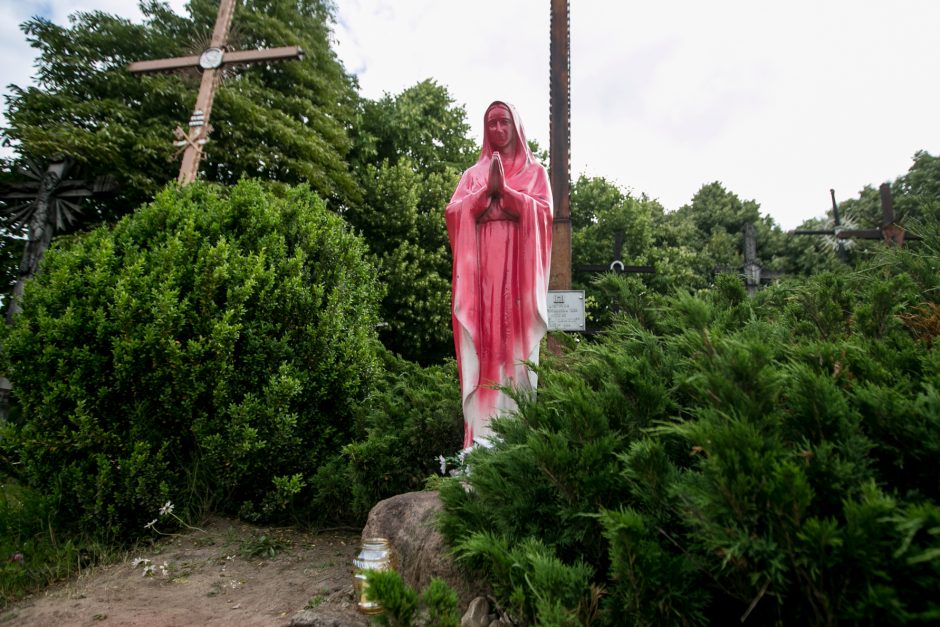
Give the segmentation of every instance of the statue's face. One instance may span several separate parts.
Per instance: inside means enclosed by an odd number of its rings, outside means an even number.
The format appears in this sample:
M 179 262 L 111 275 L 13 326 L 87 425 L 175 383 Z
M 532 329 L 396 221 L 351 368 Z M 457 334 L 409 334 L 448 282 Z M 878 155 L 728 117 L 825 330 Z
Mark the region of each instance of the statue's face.
M 485 123 L 485 131 L 490 145 L 493 149 L 501 152 L 505 152 L 512 147 L 516 139 L 514 125 L 509 110 L 505 107 L 501 105 L 495 106 L 487 113 Z

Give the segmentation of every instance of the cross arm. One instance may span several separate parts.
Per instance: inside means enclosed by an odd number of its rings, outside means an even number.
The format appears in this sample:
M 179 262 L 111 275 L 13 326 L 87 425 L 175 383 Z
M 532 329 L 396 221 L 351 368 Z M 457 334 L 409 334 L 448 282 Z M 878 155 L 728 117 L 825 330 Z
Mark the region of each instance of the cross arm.
M 271 62 L 285 60 L 302 59 L 305 51 L 299 46 L 285 46 L 276 48 L 238 51 L 224 52 L 221 61 L 221 65 L 226 65 Z M 200 66 L 200 55 L 190 55 L 190 56 L 135 62 L 128 65 L 128 71 L 137 74 L 164 72 Z
M 11 201 L 20 200 L 35 199 L 37 195 L 37 190 L 31 191 L 20 191 L 0 192 L 0 200 L 6 200 Z
M 884 235 L 881 229 L 856 230 L 852 229 L 844 229 L 836 232 L 836 237 L 842 239 L 854 238 L 859 239 L 883 239 Z
M 287 46 L 276 48 L 251 50 L 227 52 L 223 55 L 222 64 L 228 64 L 255 63 L 295 59 L 302 59 L 304 55 L 303 49 L 298 46 Z
M 628 273 L 639 273 L 656 274 L 654 266 L 639 266 L 625 265 L 619 261 L 615 261 L 608 265 L 598 264 L 585 264 L 577 266 L 575 269 L 583 272 L 614 272 L 619 274 Z
M 129 72 L 137 74 L 165 72 L 180 69 L 194 67 L 198 67 L 200 55 L 191 55 L 189 56 L 137 62 L 131 63 L 128 67 Z
M 791 231 L 791 234 L 796 235 L 835 235 L 837 231 L 830 229 L 828 230 L 797 230 Z

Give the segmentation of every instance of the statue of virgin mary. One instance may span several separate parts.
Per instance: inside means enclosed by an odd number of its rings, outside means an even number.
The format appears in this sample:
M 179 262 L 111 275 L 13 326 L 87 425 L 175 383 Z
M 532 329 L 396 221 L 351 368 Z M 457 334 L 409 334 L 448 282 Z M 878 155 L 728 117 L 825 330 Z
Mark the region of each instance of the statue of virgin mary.
M 538 363 L 540 342 L 547 330 L 547 303 L 552 231 L 552 194 L 546 169 L 531 154 L 518 113 L 513 106 L 496 100 L 485 111 L 483 148 L 477 163 L 464 172 L 446 210 L 446 221 L 453 258 L 452 293 L 452 320 L 456 354 L 459 369 L 465 427 L 464 448 L 491 443 L 491 418 L 510 414 L 517 409 L 514 400 L 501 389 L 505 387 L 534 392 L 538 375 L 526 365 Z

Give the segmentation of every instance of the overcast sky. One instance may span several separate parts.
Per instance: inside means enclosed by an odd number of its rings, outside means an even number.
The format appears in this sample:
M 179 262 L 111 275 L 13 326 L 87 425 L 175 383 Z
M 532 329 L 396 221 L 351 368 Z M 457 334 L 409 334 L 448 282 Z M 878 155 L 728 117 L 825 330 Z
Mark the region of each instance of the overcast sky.
M 840 201 L 906 172 L 917 149 L 940 154 L 940 0 L 658 0 L 576 0 L 571 3 L 572 175 L 604 176 L 636 194 L 646 193 L 671 210 L 686 204 L 703 184 L 717 180 L 744 199 L 753 199 L 785 229 L 827 212 L 831 187 Z M 495 98 L 512 102 L 521 113 L 528 135 L 547 148 L 549 119 L 549 0 L 337 0 L 336 48 L 347 69 L 359 77 L 362 95 L 372 98 L 399 91 L 429 77 L 448 87 L 457 102 L 465 105 L 475 137 L 479 138 L 484 107 Z M 17 25 L 36 13 L 63 25 L 76 10 L 100 9 L 138 19 L 135 2 L 113 0 L 0 0 L 0 86 L 29 83 L 35 58 Z M 182 0 L 169 2 L 180 12 Z

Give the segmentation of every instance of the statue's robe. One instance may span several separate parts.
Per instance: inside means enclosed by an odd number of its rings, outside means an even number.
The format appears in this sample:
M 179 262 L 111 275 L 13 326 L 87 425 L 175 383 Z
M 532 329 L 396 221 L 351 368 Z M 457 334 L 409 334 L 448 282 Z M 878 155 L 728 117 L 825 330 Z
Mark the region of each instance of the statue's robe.
M 446 221 L 453 258 L 452 322 L 461 387 L 465 425 L 464 449 L 476 443 L 488 445 L 491 434 L 489 423 L 492 417 L 507 415 L 516 409 L 516 403 L 497 386 L 510 386 L 520 390 L 535 391 L 538 376 L 524 362 L 538 363 L 540 342 L 547 330 L 547 298 L 551 253 L 552 219 L 552 194 L 547 172 L 530 154 L 516 110 L 507 105 L 513 117 L 519 154 L 504 172 L 505 185 L 524 195 L 518 217 L 512 218 L 492 206 L 479 221 L 472 215 L 468 195 L 487 186 L 492 150 L 484 139 L 483 153 L 477 163 L 464 173 L 446 209 Z

